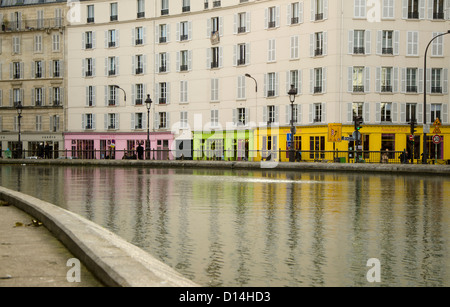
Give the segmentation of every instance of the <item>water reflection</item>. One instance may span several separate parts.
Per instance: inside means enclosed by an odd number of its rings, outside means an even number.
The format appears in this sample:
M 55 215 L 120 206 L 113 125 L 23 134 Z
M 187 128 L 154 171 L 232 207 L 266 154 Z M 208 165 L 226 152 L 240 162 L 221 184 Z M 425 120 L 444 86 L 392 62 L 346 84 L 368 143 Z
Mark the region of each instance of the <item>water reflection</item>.
M 113 231 L 132 243 L 141 247 L 194 281 L 207 286 L 374 286 L 366 281 L 368 258 L 378 258 L 382 266 L 382 286 L 450 286 L 448 238 L 450 217 L 450 183 L 447 178 L 379 175 L 367 175 L 324 173 L 302 173 L 266 171 L 178 170 L 173 169 L 13 166 L 3 165 L 0 169 L 0 185 L 46 200 L 83 216 Z

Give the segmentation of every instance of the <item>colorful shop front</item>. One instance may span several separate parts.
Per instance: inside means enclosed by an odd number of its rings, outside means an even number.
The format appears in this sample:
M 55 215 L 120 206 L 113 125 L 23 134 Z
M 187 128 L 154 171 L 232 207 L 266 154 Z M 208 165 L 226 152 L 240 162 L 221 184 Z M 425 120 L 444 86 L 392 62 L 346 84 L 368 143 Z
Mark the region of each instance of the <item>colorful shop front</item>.
M 132 159 L 137 157 L 137 149 L 140 144 L 145 149 L 147 146 L 147 133 L 93 133 L 65 133 L 65 149 L 64 156 L 69 158 L 86 159 Z M 171 148 L 174 138 L 170 132 L 152 132 L 150 135 L 150 153 L 144 158 L 155 160 L 163 160 L 174 159 L 174 154 Z

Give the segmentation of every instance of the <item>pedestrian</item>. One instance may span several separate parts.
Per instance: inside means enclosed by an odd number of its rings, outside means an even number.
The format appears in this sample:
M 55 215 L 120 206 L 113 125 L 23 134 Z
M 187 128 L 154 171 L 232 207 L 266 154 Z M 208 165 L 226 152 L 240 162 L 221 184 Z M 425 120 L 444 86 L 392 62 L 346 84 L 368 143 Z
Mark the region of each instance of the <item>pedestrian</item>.
M 44 149 L 45 155 L 45 159 L 50 159 L 50 146 L 48 142 L 47 141 Z
M 138 158 L 139 160 L 143 160 L 144 149 L 141 143 L 140 142 L 137 148 Z

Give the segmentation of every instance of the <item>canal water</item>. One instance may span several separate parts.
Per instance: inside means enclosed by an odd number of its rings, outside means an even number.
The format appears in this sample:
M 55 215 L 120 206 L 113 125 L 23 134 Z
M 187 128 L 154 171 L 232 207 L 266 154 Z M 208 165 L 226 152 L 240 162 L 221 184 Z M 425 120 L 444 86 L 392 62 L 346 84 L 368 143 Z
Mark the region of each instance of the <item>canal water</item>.
M 314 286 L 450 286 L 450 250 L 449 246 L 450 212 L 450 182 L 449 177 L 358 174 L 342 173 L 283 172 L 270 170 L 242 171 L 231 170 L 153 169 L 140 168 L 17 166 L 2 165 L 0 169 L 0 185 L 34 196 L 81 215 L 116 233 L 128 241 L 140 247 L 194 281 L 204 286 L 287 286 L 291 287 Z M 382 280 L 378 283 L 370 283 L 367 278 L 367 272 L 378 274 Z M 379 259 L 379 266 L 367 266 L 368 259 Z

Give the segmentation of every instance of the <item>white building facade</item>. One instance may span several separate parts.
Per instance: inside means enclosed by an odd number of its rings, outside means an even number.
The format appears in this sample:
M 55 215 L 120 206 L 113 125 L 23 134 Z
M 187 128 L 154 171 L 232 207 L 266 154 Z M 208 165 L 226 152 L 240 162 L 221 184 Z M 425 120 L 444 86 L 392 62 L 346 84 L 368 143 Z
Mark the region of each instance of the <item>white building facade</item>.
M 448 72 L 449 66 L 448 35 L 434 41 L 430 48 L 427 75 L 424 80 L 424 51 L 429 41 L 436 35 L 450 30 L 449 0 L 382 0 L 370 2 L 363 0 L 339 1 L 323 0 L 290 1 L 284 0 L 232 1 L 152 0 L 106 1 L 80 1 L 77 13 L 68 28 L 67 71 L 68 91 L 66 149 L 76 153 L 86 153 L 85 158 L 123 157 L 116 150 L 132 151 L 147 139 L 147 124 L 150 128 L 150 148 L 176 151 L 158 153 L 157 159 L 177 158 L 182 147 L 194 150 L 194 156 L 203 158 L 205 150 L 214 151 L 215 158 L 262 158 L 257 154 L 250 154 L 254 150 L 287 150 L 291 110 L 288 94 L 291 84 L 297 89 L 293 118 L 296 127 L 295 146 L 301 150 L 329 150 L 334 145 L 327 143 L 328 123 L 341 123 L 345 132 L 351 134 L 355 115 L 364 117 L 363 144 L 365 150 L 402 150 L 408 146 L 409 122 L 415 118 L 420 126 L 423 122 L 423 91 L 428 91 L 427 124 L 438 118 L 442 122 L 444 141 L 438 149 L 441 159 L 450 155 L 448 136 Z M 145 103 L 148 93 L 153 101 L 149 120 Z M 338 143 L 339 150 L 348 150 L 348 144 Z M 422 141 L 418 135 L 415 145 L 419 148 Z

